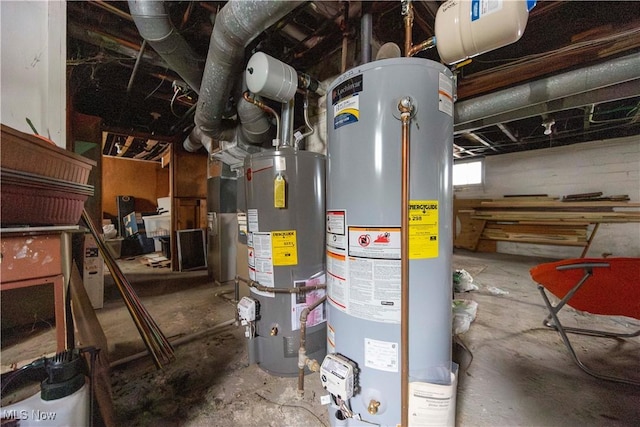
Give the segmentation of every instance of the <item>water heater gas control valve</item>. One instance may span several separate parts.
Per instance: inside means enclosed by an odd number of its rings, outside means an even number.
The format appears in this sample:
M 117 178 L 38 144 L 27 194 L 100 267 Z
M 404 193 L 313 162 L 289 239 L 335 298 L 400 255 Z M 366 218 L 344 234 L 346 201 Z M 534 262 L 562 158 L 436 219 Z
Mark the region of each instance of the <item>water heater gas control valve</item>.
M 357 372 L 357 367 L 354 362 L 339 354 L 334 353 L 332 354 L 327 354 L 321 365 L 320 371 L 320 375 L 322 386 L 331 394 L 342 400 L 349 400 L 354 394 L 356 381 L 355 377 Z
M 251 322 L 255 321 L 259 314 L 259 302 L 254 299 L 247 297 L 243 297 L 239 302 L 237 306 L 238 314 L 241 321 Z

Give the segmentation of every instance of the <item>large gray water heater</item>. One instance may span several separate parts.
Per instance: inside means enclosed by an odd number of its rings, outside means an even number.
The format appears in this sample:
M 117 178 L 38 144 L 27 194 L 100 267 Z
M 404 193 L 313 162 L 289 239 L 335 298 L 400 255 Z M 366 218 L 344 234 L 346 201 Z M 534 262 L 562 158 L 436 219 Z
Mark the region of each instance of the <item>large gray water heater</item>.
M 261 152 L 247 156 L 244 163 L 247 206 L 249 266 L 249 277 L 263 286 L 282 289 L 325 284 L 324 241 L 325 183 L 325 155 L 297 150 L 287 145 L 277 150 Z M 256 363 L 264 370 L 274 375 L 291 376 L 298 374 L 298 352 L 300 344 L 300 315 L 303 309 L 324 296 L 324 289 L 298 293 L 277 293 L 251 288 L 251 298 L 257 302 L 256 321 L 250 324 L 248 346 L 250 363 Z M 306 339 L 306 349 L 308 357 L 321 361 L 326 352 L 326 315 L 323 304 L 311 312 L 307 322 Z
M 409 384 L 431 383 L 446 385 L 451 384 L 451 321 L 452 191 L 453 85 L 451 72 L 440 63 L 418 58 L 396 58 L 376 61 L 359 66 L 342 75 L 331 84 L 327 97 L 327 190 L 326 239 L 328 310 L 327 334 L 328 354 L 322 369 L 336 377 L 324 384 L 336 390 L 345 390 L 339 400 L 334 394 L 330 408 L 331 425 L 399 425 L 401 421 L 401 153 L 402 128 L 399 106 L 400 100 L 406 99 L 414 106 L 410 123 L 409 266 Z M 336 378 L 354 375 L 353 385 L 345 381 Z

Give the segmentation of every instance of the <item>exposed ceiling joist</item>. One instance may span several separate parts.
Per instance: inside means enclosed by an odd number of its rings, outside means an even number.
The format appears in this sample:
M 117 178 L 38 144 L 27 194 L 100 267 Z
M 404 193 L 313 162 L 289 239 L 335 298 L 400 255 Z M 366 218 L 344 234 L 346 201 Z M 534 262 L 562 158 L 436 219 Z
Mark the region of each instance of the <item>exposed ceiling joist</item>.
M 640 100 L 640 2 L 618 1 L 542 1 L 530 12 L 526 30 L 520 40 L 510 45 L 474 57 L 470 63 L 457 70 L 457 101 L 455 105 L 454 154 L 459 159 L 540 148 L 555 144 L 571 144 L 601 138 L 623 137 L 640 134 L 638 106 Z M 199 101 L 196 93 L 176 92 L 172 81 L 181 80 L 152 49 L 145 49 L 133 86 L 129 84 L 142 38 L 131 17 L 127 1 L 68 1 L 68 65 L 73 68 L 70 79 L 75 106 L 80 113 L 103 116 L 106 126 L 138 132 L 150 132 L 180 140 L 193 124 L 193 104 Z M 349 2 L 348 32 L 343 28 L 344 2 L 310 1 L 304 3 L 256 38 L 243 53 L 248 58 L 253 50 L 261 50 L 320 80 L 329 80 L 340 74 L 343 37 L 347 39 L 347 69 L 359 63 L 362 26 L 359 20 L 364 12 L 371 16 L 372 45 L 377 47 L 388 41 L 403 46 L 405 30 L 399 1 Z M 213 25 L 213 19 L 229 2 L 166 2 L 164 6 L 173 26 L 202 58 L 207 56 Z M 413 40 L 420 41 L 432 36 L 438 6 L 444 2 L 414 0 Z M 543 114 L 553 115 L 556 122 L 551 135 L 545 135 L 541 124 Z M 415 55 L 423 58 L 440 61 L 436 48 Z M 233 113 L 237 105 L 229 101 L 228 112 Z

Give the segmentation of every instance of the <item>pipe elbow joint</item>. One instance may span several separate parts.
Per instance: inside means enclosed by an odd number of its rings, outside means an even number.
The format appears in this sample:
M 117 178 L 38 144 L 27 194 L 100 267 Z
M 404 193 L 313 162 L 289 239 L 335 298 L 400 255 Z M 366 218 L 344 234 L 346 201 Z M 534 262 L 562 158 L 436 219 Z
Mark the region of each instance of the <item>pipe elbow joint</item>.
M 195 152 L 199 150 L 203 145 L 201 141 L 199 140 L 195 134 L 195 128 L 185 139 L 183 143 L 183 147 L 189 152 Z

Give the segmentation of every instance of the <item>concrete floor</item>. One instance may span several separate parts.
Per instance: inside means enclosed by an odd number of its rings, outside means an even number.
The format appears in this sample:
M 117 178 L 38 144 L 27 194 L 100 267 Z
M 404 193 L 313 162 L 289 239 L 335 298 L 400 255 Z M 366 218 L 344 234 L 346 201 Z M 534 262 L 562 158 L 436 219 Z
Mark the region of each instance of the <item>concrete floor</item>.
M 114 367 L 111 372 L 114 404 L 120 425 L 195 426 L 330 426 L 326 408 L 319 403 L 323 393 L 317 373 L 306 376 L 304 397 L 298 396 L 296 379 L 270 376 L 255 366 L 248 366 L 243 328 L 218 325 L 233 318 L 234 308 L 230 285 L 216 286 L 210 283 L 205 271 L 178 273 L 146 266 L 135 260 L 120 260 L 120 265 L 158 325 L 170 340 L 181 339 L 186 342 L 175 347 L 176 360 L 161 370 L 157 370 L 148 356 Z M 454 346 L 454 358 L 460 365 L 456 414 L 457 426 L 640 426 L 640 388 L 603 381 L 588 376 L 573 363 L 558 334 L 543 327 L 541 323 L 546 313 L 540 296 L 529 275 L 530 267 L 549 260 L 508 255 L 456 252 L 453 268 L 468 270 L 479 290 L 460 294 L 455 297 L 478 302 L 477 318 Z M 595 369 L 640 380 L 640 338 L 618 340 L 572 336 L 572 341 L 581 358 Z M 109 353 L 112 363 L 144 350 L 144 346 L 130 317 L 119 297 L 111 278 L 105 278 L 105 306 L 96 312 L 109 342 Z M 19 343 L 2 349 L 2 365 L 4 369 L 12 362 L 38 357 L 45 348 L 55 347 L 52 329 L 33 332 Z M 632 331 L 640 328 L 640 322 L 621 318 L 600 318 L 568 310 L 564 317 L 568 326 L 610 327 Z

